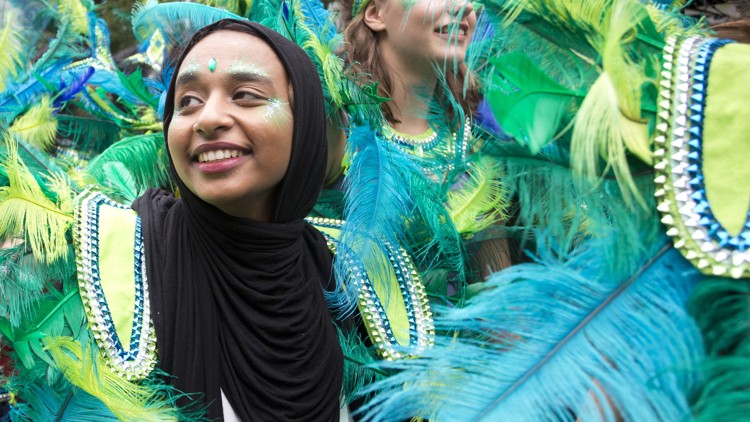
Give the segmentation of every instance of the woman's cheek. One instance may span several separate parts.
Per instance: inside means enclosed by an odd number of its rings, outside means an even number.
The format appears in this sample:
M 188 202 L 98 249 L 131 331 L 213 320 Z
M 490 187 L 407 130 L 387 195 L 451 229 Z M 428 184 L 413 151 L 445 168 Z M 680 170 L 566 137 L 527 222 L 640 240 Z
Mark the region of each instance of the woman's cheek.
M 263 118 L 265 122 L 270 124 L 279 129 L 285 128 L 289 126 L 292 120 L 289 104 L 277 98 L 271 98 L 266 106 Z

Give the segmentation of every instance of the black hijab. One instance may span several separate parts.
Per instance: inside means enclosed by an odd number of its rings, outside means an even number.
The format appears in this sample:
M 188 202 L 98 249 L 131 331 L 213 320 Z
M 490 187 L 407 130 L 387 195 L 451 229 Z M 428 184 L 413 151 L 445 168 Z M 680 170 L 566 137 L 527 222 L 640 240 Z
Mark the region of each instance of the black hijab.
M 272 420 L 338 420 L 343 357 L 322 290 L 331 280 L 331 255 L 321 234 L 303 220 L 316 201 L 324 180 L 326 153 L 323 95 L 316 68 L 298 46 L 266 27 L 246 21 L 223 20 L 197 31 L 178 60 L 169 88 L 165 107 L 164 130 L 166 139 L 174 107 L 175 80 L 184 57 L 204 37 L 219 30 L 230 30 L 252 34 L 266 42 L 281 60 L 293 90 L 293 136 L 290 163 L 286 174 L 280 183 L 271 223 L 229 216 L 191 193 L 179 178 L 170 159 L 173 175 L 181 193 L 181 200 L 161 190 L 149 190 L 133 204 L 142 218 L 150 299 L 156 332 L 160 368 L 174 377 L 173 384 L 185 393 L 201 393 L 208 406 L 208 417 L 222 419 L 221 390 L 226 395 L 233 409 L 243 421 Z M 184 405 L 190 401 L 183 397 L 178 403 Z

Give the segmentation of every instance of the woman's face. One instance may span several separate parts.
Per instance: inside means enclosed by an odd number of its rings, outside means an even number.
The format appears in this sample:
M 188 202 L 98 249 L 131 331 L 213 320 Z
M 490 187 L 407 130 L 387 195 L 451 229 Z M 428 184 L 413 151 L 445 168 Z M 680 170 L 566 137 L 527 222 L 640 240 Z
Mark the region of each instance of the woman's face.
M 286 173 L 291 155 L 293 121 L 290 103 L 290 91 L 286 72 L 278 57 L 264 41 L 251 35 L 233 31 L 217 31 L 198 42 L 186 56 L 179 69 L 175 87 L 174 112 L 168 131 L 168 148 L 178 175 L 190 191 L 203 200 L 234 216 L 269 221 L 272 214 L 277 186 Z
M 464 0 L 371 0 L 373 4 L 369 5 L 368 8 L 376 6 L 382 26 L 373 29 L 381 33 L 380 42 L 381 48 L 393 51 L 407 64 L 411 61 L 427 61 L 450 65 L 464 61 L 470 40 L 476 25 L 476 15 L 470 1 Z

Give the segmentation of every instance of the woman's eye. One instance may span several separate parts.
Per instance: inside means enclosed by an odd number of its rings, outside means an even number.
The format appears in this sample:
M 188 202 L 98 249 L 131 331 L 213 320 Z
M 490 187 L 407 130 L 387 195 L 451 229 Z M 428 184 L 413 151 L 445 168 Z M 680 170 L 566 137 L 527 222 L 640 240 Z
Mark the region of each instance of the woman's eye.
M 185 96 L 180 99 L 180 100 L 178 104 L 178 108 L 181 109 L 193 106 L 200 104 L 200 100 L 198 98 L 191 96 Z
M 266 99 L 249 91 L 239 91 L 234 94 L 233 97 L 234 100 L 249 102 L 257 102 Z

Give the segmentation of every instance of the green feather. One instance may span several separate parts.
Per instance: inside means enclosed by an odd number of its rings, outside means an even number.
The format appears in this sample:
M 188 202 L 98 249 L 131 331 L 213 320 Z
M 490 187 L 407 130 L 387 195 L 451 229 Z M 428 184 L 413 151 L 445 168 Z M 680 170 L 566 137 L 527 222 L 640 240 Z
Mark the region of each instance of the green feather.
M 143 191 L 139 191 L 136 187 L 135 181 L 132 175 L 122 163 L 116 162 L 107 162 L 102 167 L 102 176 L 101 184 L 112 192 L 116 193 L 117 197 L 122 198 L 122 203 L 132 203 Z
M 68 61 L 72 57 L 85 57 L 91 54 L 87 51 L 88 45 L 87 38 L 73 30 L 71 25 L 68 20 L 64 20 L 58 25 L 56 37 L 49 44 L 49 46 L 42 56 L 33 64 L 30 74 L 35 75 L 41 74 L 46 70 L 49 63 L 59 59 Z
M 105 363 L 103 357 L 99 354 L 66 337 L 57 337 L 45 341 L 45 345 L 53 358 L 56 365 L 61 369 L 68 381 L 100 400 L 121 420 L 178 420 L 181 415 L 169 398 L 162 395 L 165 386 L 143 385 L 131 382 L 113 372 Z M 90 349 L 97 349 L 94 345 Z
M 73 149 L 83 154 L 84 159 L 100 153 L 120 139 L 120 128 L 111 121 L 73 115 L 63 114 L 57 114 L 58 126 L 58 143 L 62 145 L 68 145 Z
M 344 354 L 344 371 L 342 391 L 342 395 L 348 404 L 357 397 L 357 393 L 364 387 L 379 379 L 385 375 L 371 366 L 378 360 L 377 353 L 372 347 L 368 347 L 363 341 L 356 329 L 349 332 L 339 330 L 338 335 L 341 348 Z
M 129 92 L 136 96 L 147 105 L 154 109 L 157 109 L 159 104 L 159 97 L 151 93 L 145 85 L 140 67 L 128 76 L 123 73 L 118 69 L 114 69 L 116 70 L 120 80 L 125 88 L 129 90 Z
M 132 193 L 133 187 L 137 193 L 149 188 L 166 186 L 170 185 L 170 173 L 167 154 L 164 143 L 163 133 L 159 132 L 154 134 L 142 135 L 126 138 L 116 143 L 92 160 L 87 167 L 88 172 L 103 185 L 107 186 L 107 179 L 115 168 L 109 167 L 107 163 L 119 163 L 131 174 L 134 184 L 126 190 Z
M 543 146 L 550 142 L 560 129 L 561 122 L 572 99 L 580 95 L 566 88 L 551 78 L 528 58 L 520 52 L 514 52 L 491 60 L 496 73 L 488 89 L 487 98 L 503 130 L 528 146 L 532 154 L 536 154 Z

